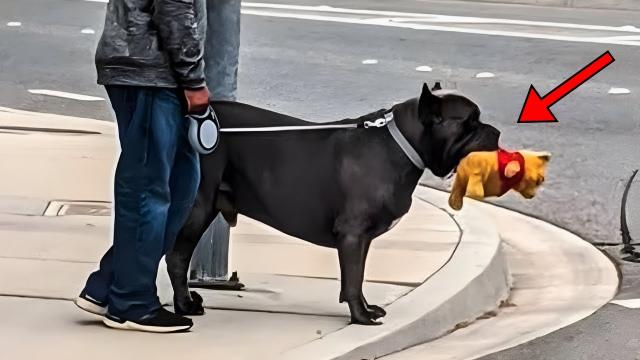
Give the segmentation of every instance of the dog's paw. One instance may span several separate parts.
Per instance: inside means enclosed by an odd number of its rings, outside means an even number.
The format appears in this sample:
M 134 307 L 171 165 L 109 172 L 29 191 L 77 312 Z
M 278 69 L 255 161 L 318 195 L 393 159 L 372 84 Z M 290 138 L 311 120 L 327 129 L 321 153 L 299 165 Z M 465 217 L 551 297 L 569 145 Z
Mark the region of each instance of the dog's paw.
M 387 314 L 385 310 L 379 306 L 375 305 L 367 305 L 367 309 L 371 316 L 375 319 L 381 318 L 385 316 Z
M 351 319 L 351 324 L 354 325 L 365 325 L 369 326 L 374 325 L 382 325 L 382 322 L 376 320 L 372 318 L 371 318 L 369 314 L 368 316 L 352 316 Z
M 197 316 L 202 315 L 205 313 L 203 305 L 203 299 L 196 291 L 190 291 L 190 299 L 185 299 L 181 301 L 174 299 L 174 303 L 175 313 L 179 315 L 184 315 Z
M 368 325 L 380 325 L 383 323 L 375 320 L 380 317 L 368 310 L 363 301 L 353 301 L 349 302 L 351 317 L 351 324 Z

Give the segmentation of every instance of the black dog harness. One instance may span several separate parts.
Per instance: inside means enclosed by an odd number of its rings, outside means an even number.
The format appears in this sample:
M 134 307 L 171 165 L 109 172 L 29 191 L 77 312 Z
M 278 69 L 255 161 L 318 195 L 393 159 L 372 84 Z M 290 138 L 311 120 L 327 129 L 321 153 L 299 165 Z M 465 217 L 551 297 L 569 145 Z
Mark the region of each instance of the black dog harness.
M 266 132 L 295 131 L 335 129 L 386 127 L 394 140 L 409 159 L 418 169 L 423 170 L 426 168 L 421 157 L 401 132 L 394 120 L 393 112 L 391 111 L 384 113 L 384 117 L 371 121 L 365 121 L 361 123 L 345 124 L 312 125 L 294 126 L 285 126 L 238 128 L 220 128 L 216 114 L 210 107 L 204 115 L 188 115 L 187 117 L 190 122 L 189 139 L 193 147 L 201 154 L 209 154 L 213 152 L 217 146 L 219 141 L 218 132 L 237 133 Z

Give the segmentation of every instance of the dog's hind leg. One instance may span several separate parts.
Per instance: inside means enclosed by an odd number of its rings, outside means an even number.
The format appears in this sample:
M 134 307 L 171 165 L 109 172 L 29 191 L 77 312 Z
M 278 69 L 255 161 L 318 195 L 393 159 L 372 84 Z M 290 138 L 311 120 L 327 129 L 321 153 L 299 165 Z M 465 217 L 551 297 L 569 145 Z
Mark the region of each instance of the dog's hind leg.
M 173 249 L 166 255 L 167 268 L 174 292 L 174 306 L 176 314 L 185 315 L 200 315 L 204 314 L 203 300 L 195 291 L 189 292 L 188 281 L 188 271 L 192 255 L 202 235 L 217 214 L 214 207 L 215 205 L 211 196 L 205 196 L 200 192 L 197 197 L 196 202 L 187 221 L 180 231 Z
M 362 290 L 362 301 L 367 309 L 374 319 L 381 318 L 386 316 L 386 311 L 381 307 L 373 304 L 369 304 L 364 295 L 364 293 Z M 367 256 L 369 251 L 372 240 L 366 242 L 364 246 L 362 255 L 363 259 L 362 261 L 363 271 L 362 269 L 364 275 L 365 273 Z
M 350 310 L 352 324 L 373 325 L 380 325 L 381 323 L 375 321 L 376 316 L 368 311 L 363 300 L 362 285 L 364 274 L 364 248 L 369 240 L 363 238 L 363 235 L 346 234 L 344 235 L 339 235 L 337 247 L 341 272 L 341 283 L 340 302 L 347 302 Z

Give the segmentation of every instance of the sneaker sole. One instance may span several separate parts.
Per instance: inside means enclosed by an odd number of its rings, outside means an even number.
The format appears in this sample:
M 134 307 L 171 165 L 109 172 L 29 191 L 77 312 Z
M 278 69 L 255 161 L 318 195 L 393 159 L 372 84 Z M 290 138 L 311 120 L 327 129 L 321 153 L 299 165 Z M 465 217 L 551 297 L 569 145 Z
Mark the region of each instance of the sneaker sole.
M 92 314 L 100 316 L 104 316 L 106 314 L 107 310 L 105 307 L 101 307 L 87 300 L 80 297 L 77 297 L 74 302 L 77 307 L 83 310 Z
M 130 321 L 125 321 L 121 323 L 110 319 L 106 317 L 103 318 L 103 323 L 107 326 L 111 328 L 123 330 L 129 330 L 146 332 L 157 333 L 173 333 L 184 332 L 190 329 L 193 325 L 177 326 L 170 327 L 158 326 L 151 326 L 138 324 L 134 322 Z

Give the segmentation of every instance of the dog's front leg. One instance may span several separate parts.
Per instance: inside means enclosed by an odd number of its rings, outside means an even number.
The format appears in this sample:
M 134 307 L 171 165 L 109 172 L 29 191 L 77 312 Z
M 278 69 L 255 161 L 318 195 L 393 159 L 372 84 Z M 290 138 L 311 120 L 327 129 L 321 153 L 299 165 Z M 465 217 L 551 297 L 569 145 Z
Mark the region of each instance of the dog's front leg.
M 364 274 L 364 259 L 363 255 L 367 240 L 361 236 L 350 234 L 339 236 L 338 243 L 338 253 L 341 272 L 341 283 L 340 302 L 347 302 L 350 310 L 352 324 L 373 325 L 380 325 L 381 323 L 375 321 L 375 315 L 367 310 L 362 292 L 362 285 Z
M 377 319 L 386 316 L 386 311 L 381 307 L 373 304 L 369 304 L 364 295 L 364 291 L 362 291 L 362 301 L 365 307 L 371 314 L 373 319 Z M 372 240 L 365 242 L 365 246 L 363 247 L 363 251 L 362 258 L 363 256 L 362 265 L 363 269 L 362 271 L 364 275 L 366 272 L 366 262 L 368 254 Z

